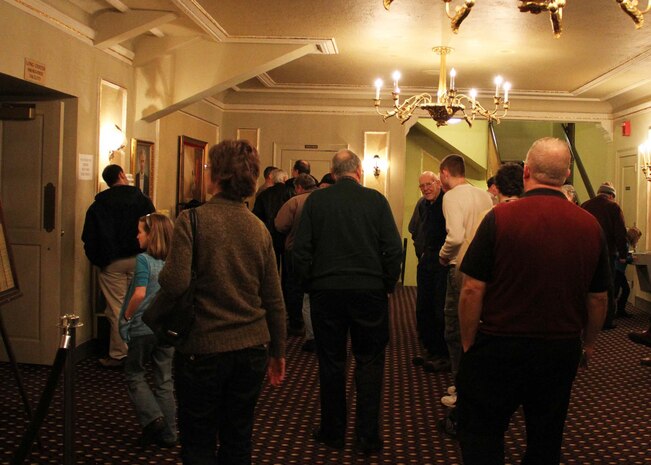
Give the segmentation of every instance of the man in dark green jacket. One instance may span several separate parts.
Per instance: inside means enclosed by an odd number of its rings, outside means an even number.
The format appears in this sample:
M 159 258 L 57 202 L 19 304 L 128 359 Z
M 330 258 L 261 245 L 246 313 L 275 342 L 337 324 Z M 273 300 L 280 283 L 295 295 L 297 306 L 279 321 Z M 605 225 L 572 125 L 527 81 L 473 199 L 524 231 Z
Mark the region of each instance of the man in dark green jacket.
M 357 409 L 355 430 L 357 450 L 364 453 L 379 452 L 383 444 L 379 434 L 379 420 L 385 352 L 389 338 L 388 293 L 392 292 L 399 276 L 402 251 L 401 239 L 386 198 L 378 191 L 361 186 L 362 170 L 360 158 L 350 150 L 341 150 L 333 158 L 332 171 L 337 183 L 327 189 L 318 190 L 312 193 L 305 203 L 293 250 L 295 268 L 304 286 L 310 293 L 311 313 L 318 355 L 321 393 L 321 425 L 313 434 L 314 439 L 330 447 L 343 449 L 347 415 L 346 411 L 345 378 L 347 334 L 351 335 L 353 354 L 356 360 L 355 374 Z

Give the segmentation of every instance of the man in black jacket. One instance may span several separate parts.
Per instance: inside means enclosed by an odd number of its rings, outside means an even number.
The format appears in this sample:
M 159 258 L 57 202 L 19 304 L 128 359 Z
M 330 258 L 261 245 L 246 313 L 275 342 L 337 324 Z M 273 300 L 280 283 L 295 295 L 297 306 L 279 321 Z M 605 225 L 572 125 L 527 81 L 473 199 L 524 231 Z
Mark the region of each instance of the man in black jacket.
M 117 165 L 109 165 L 103 170 L 102 177 L 110 188 L 97 194 L 93 203 L 87 211 L 82 236 L 86 255 L 91 262 L 100 268 L 99 285 L 107 303 L 105 314 L 110 324 L 110 340 L 108 357 L 99 360 L 102 365 L 108 367 L 118 367 L 122 365 L 122 360 L 127 354 L 127 347 L 119 334 L 119 314 L 127 289 L 135 268 L 135 256 L 141 252 L 137 238 L 139 218 L 155 211 L 153 204 L 137 187 L 130 186 L 122 168 Z
M 346 426 L 346 394 L 345 376 L 348 332 L 350 334 L 355 359 L 356 409 L 356 449 L 364 454 L 382 450 L 383 444 L 379 434 L 379 423 L 385 351 L 389 338 L 388 293 L 393 291 L 400 272 L 402 244 L 388 201 L 380 192 L 361 186 L 362 170 L 360 159 L 350 150 L 341 150 L 333 157 L 332 170 L 336 182 L 333 186 L 312 192 L 305 202 L 293 248 L 294 264 L 298 276 L 310 293 L 311 313 L 318 359 L 321 394 L 321 426 L 312 434 L 315 440 L 333 448 L 343 449 Z
M 281 258 L 284 251 L 284 235 L 276 230 L 274 223 L 275 218 L 278 212 L 286 200 L 286 187 L 285 183 L 288 176 L 286 172 L 277 168 L 271 174 L 274 185 L 266 189 L 256 197 L 252 211 L 265 225 L 271 234 L 278 270 L 281 271 Z
M 418 258 L 416 316 L 418 337 L 424 351 L 412 359 L 414 365 L 422 365 L 426 372 L 442 372 L 449 371 L 451 367 L 447 345 L 444 338 L 445 326 L 444 310 L 446 294 L 448 269 L 439 263 L 438 254 L 446 238 L 446 223 L 442 208 L 444 194 L 438 176 L 430 171 L 424 171 L 419 178 L 419 187 L 423 196 L 418 201 L 408 227 L 413 239 L 416 254 Z

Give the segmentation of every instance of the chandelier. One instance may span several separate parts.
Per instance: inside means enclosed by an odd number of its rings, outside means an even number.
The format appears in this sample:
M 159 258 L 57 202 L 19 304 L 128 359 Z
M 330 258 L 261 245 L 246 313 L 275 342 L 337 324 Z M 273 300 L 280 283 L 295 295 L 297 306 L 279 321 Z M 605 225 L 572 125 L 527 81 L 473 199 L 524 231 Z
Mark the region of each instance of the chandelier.
M 505 117 L 509 108 L 509 93 L 511 86 L 510 82 L 505 82 L 501 76 L 497 76 L 494 81 L 495 87 L 495 93 L 493 98 L 494 108 L 489 110 L 482 106 L 477 99 L 477 93 L 476 89 L 470 89 L 469 96 L 459 93 L 455 85 L 456 71 L 453 67 L 450 71 L 450 87 L 446 86 L 446 56 L 453 51 L 450 47 L 439 46 L 432 49 L 440 56 L 439 84 L 435 100 L 429 93 L 423 93 L 410 97 L 400 104 L 400 89 L 398 85 L 401 76 L 399 71 L 393 72 L 393 88 L 392 92 L 393 106 L 390 110 L 380 111 L 380 92 L 384 82 L 380 78 L 375 81 L 376 90 L 374 104 L 377 113 L 381 115 L 385 121 L 391 117 L 396 117 L 403 125 L 417 109 L 426 110 L 439 127 L 447 125 L 452 118 L 463 118 L 471 128 L 472 122 L 478 115 L 490 121 L 500 122 L 500 118 Z M 466 113 L 466 105 L 470 106 L 470 114 Z
M 559 38 L 562 32 L 562 21 L 563 9 L 566 5 L 568 0 L 542 0 L 530 1 L 522 0 L 518 2 L 518 8 L 521 12 L 526 13 L 539 14 L 546 11 L 550 13 L 550 19 L 555 38 Z M 463 3 L 455 8 L 454 15 L 450 11 L 450 4 L 453 0 L 442 0 L 445 4 L 446 13 L 451 22 L 451 28 L 454 33 L 457 33 L 461 23 L 466 19 L 477 0 L 463 0 Z M 639 0 L 615 0 L 623 11 L 633 20 L 637 29 L 643 26 L 645 14 L 651 11 L 651 0 L 648 0 L 646 9 L 638 8 Z M 390 5 L 395 0 L 383 0 L 384 7 L 388 10 Z

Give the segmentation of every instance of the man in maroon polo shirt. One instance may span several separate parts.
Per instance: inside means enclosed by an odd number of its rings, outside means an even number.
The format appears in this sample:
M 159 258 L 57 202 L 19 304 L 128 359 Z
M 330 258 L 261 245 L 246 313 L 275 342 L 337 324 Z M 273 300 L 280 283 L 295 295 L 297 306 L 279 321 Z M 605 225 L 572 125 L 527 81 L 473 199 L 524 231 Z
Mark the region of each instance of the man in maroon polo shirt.
M 522 404 L 527 428 L 527 450 L 521 463 L 528 465 L 559 464 L 563 430 L 572 386 L 583 351 L 585 364 L 593 354 L 597 335 L 605 319 L 609 273 L 607 248 L 602 230 L 594 217 L 566 199 L 560 188 L 569 174 L 570 153 L 567 144 L 555 138 L 544 138 L 535 142 L 528 152 L 523 176 L 525 193 L 521 200 L 496 206 L 483 220 L 460 267 L 464 275 L 459 308 L 463 354 L 457 379 L 459 440 L 465 465 L 504 464 L 504 435 L 511 416 Z

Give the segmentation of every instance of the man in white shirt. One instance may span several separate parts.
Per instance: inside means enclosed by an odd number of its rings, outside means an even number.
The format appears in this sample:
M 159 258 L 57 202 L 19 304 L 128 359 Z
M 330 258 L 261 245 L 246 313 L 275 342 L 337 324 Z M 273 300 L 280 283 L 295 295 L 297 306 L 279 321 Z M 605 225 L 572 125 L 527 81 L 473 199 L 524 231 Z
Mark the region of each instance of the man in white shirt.
M 460 263 L 483 217 L 492 207 L 492 200 L 489 193 L 468 183 L 465 177 L 465 163 L 463 157 L 452 153 L 443 159 L 440 166 L 440 180 L 446 193 L 443 199 L 443 212 L 446 222 L 447 237 L 439 253 L 440 264 L 449 266 L 445 308 L 445 338 L 449 352 L 453 379 L 456 378 L 460 357 L 462 352 L 460 340 L 458 308 L 461 278 L 456 266 Z M 442 402 L 448 406 L 454 406 L 456 399 L 456 392 L 448 390 L 451 395 L 443 398 Z

